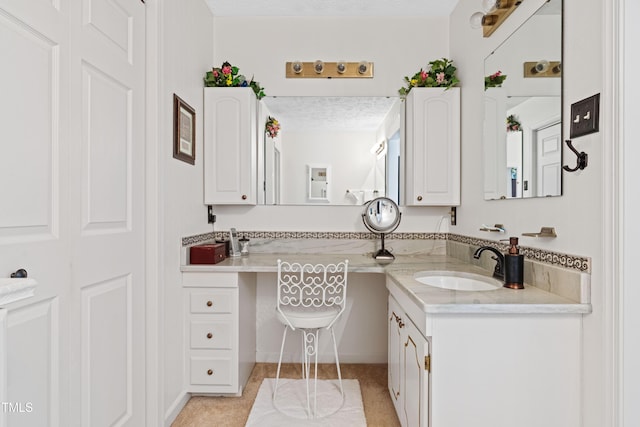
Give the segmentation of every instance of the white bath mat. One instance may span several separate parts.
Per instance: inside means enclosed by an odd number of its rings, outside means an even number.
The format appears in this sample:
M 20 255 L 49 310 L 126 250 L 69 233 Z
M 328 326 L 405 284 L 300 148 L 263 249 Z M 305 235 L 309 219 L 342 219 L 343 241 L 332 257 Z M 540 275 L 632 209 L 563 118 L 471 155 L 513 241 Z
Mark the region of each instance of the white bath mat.
M 317 415 L 316 419 L 307 419 L 306 386 L 305 380 L 299 379 L 280 379 L 275 407 L 272 398 L 275 379 L 271 378 L 265 378 L 262 383 L 258 392 L 247 422 L 245 427 L 291 427 L 314 426 L 341 427 L 366 427 L 366 420 L 364 412 L 360 388 L 358 380 L 343 380 L 345 398 L 343 404 L 337 380 L 318 380 Z M 311 390 L 313 386 L 313 381 L 309 381 Z M 313 409 L 313 394 L 311 404 Z

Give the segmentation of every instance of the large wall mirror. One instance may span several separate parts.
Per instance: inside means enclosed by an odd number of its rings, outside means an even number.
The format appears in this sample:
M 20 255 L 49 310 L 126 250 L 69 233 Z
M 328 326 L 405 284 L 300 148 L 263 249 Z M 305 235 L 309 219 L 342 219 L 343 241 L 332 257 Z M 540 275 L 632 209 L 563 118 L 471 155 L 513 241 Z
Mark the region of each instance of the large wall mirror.
M 486 200 L 558 196 L 562 193 L 562 0 L 549 0 L 490 55 L 485 59 L 484 70 L 485 76 L 483 141 L 484 155 L 484 196 Z M 488 76 L 494 76 L 499 72 L 507 78 L 500 84 L 496 84 L 499 80 L 490 79 L 486 82 Z
M 278 120 L 280 127 L 279 135 L 274 138 L 264 135 L 260 138 L 259 160 L 263 184 L 260 189 L 259 203 L 270 205 L 361 205 L 377 197 L 388 197 L 398 203 L 400 188 L 400 153 L 401 103 L 399 97 L 266 97 L 261 100 L 261 118 L 270 116 Z

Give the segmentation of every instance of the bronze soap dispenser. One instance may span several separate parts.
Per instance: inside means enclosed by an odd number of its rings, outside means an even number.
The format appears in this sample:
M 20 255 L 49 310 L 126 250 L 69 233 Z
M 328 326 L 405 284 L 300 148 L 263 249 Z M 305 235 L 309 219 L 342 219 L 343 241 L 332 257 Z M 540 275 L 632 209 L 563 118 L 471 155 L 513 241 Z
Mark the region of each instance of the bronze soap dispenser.
M 518 242 L 518 237 L 510 237 L 509 242 L 510 245 L 508 253 L 504 257 L 505 274 L 504 279 L 504 287 L 512 289 L 523 289 L 524 287 L 523 281 L 524 271 L 524 255 L 519 253 Z

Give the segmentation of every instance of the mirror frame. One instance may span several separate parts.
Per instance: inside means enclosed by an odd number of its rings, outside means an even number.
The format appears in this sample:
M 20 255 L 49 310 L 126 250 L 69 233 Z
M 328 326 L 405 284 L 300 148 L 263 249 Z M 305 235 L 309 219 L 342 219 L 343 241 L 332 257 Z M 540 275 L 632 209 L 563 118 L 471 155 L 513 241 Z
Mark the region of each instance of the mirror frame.
M 486 185 L 487 173 L 485 168 L 483 179 L 484 184 L 483 189 L 483 199 L 487 201 L 498 200 L 512 200 L 531 199 L 562 196 L 564 191 L 564 176 L 563 172 L 564 154 L 565 117 L 564 106 L 564 88 L 565 86 L 564 75 L 563 71 L 560 76 L 560 87 L 558 96 L 559 100 L 559 121 L 560 127 L 559 146 L 560 155 L 558 176 L 559 184 L 559 194 L 544 196 L 533 195 L 525 197 L 507 197 L 503 196 L 492 198 L 486 197 Z M 485 58 L 483 68 L 483 74 L 486 78 L 488 70 L 485 68 L 487 60 L 509 41 L 519 31 L 547 5 L 547 1 L 541 5 L 528 17 L 510 34 L 495 47 Z M 560 64 L 564 65 L 565 38 L 564 34 L 565 8 L 565 0 L 558 0 L 560 3 L 560 34 L 559 38 L 560 54 Z M 484 127 L 486 123 L 483 127 L 483 140 L 484 168 L 488 167 L 486 159 L 486 145 Z M 552 95 L 532 95 L 530 98 L 536 97 L 541 98 Z M 486 116 L 486 107 L 483 94 L 483 110 Z M 517 94 L 513 96 L 526 96 Z M 522 71 L 524 74 L 524 65 Z

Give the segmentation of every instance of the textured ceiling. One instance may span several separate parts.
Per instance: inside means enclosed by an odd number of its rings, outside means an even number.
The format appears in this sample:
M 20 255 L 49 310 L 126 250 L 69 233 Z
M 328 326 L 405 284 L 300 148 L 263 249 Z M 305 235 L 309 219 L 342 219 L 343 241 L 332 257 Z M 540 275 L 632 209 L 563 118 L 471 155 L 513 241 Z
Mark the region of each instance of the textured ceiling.
M 279 121 L 283 129 L 295 131 L 303 130 L 328 129 L 344 131 L 361 130 L 377 130 L 391 109 L 394 103 L 399 102 L 399 97 L 266 97 L 260 102 L 264 102 L 272 116 Z
M 449 16 L 451 12 L 459 0 L 205 0 L 214 16 L 415 16 Z M 480 0 L 475 0 L 480 6 Z

